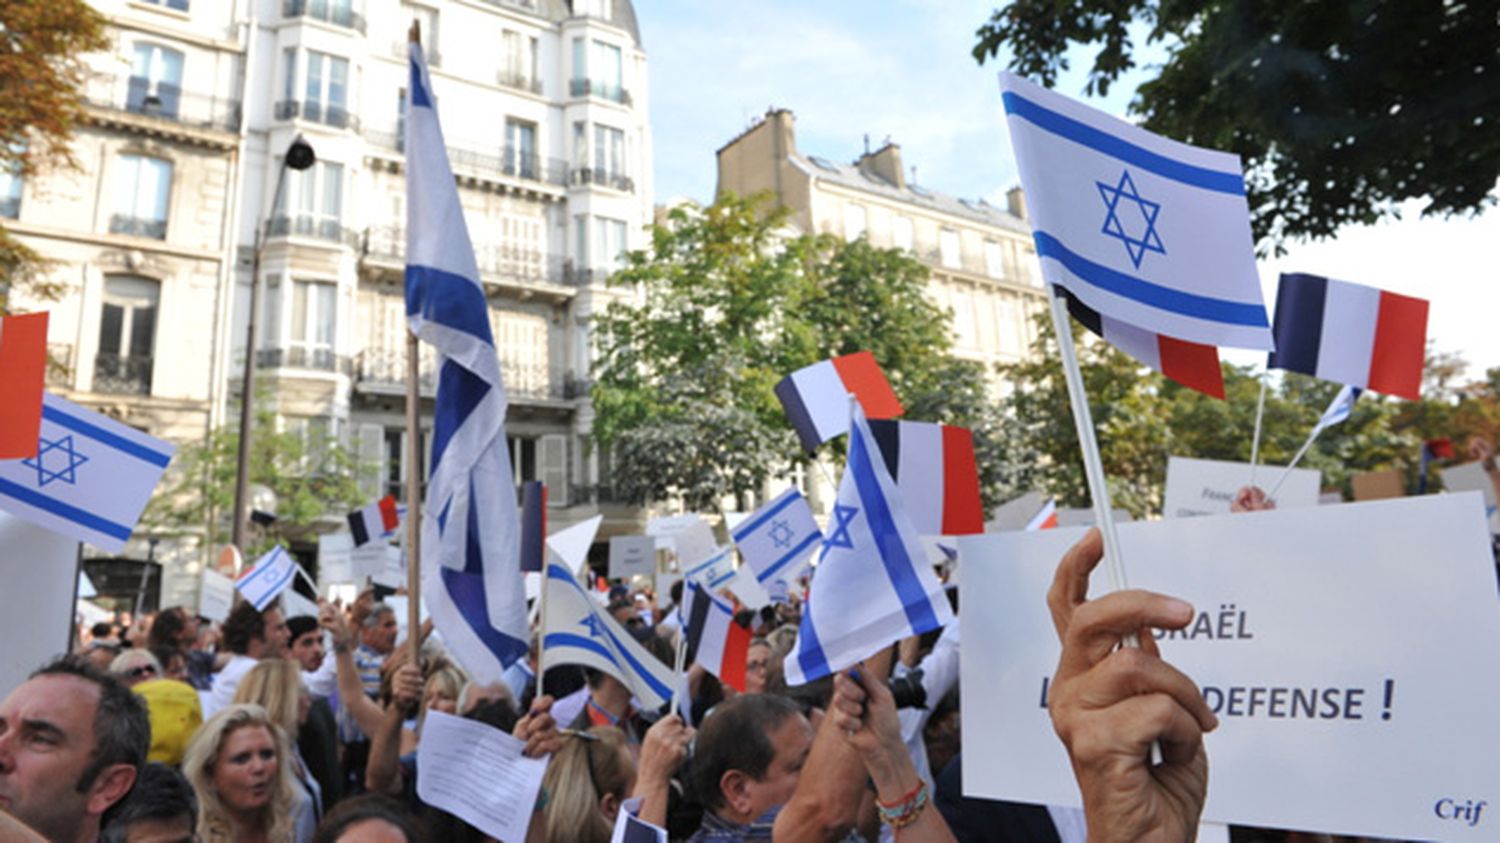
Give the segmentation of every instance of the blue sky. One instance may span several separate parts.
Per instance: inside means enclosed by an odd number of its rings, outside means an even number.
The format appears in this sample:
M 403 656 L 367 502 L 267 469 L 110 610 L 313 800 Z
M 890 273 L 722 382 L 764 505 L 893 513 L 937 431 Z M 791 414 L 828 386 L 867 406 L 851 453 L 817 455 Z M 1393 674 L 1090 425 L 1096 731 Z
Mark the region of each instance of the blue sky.
M 657 203 L 683 197 L 707 202 L 715 189 L 715 152 L 771 106 L 790 108 L 796 114 L 798 151 L 847 162 L 859 156 L 867 133 L 873 149 L 888 137 L 901 145 L 904 165 L 917 168 L 917 182 L 952 195 L 1002 200 L 1004 191 L 1018 183 L 1000 108 L 996 77 L 1002 63 L 976 64 L 970 54 L 977 30 L 997 4 L 972 0 L 717 0 L 634 0 L 649 64 Z M 1433 300 L 1429 335 L 1442 350 L 1463 352 L 1477 378 L 1485 367 L 1500 366 L 1500 333 L 1492 325 L 1500 315 L 1499 209 L 1475 221 L 1417 221 L 1414 204 L 1403 222 L 1346 230 L 1333 243 L 1293 244 L 1287 257 L 1260 264 L 1268 304 L 1274 299 L 1276 275 L 1283 270 L 1314 272 Z M 1123 117 L 1140 70 L 1112 89 L 1110 97 L 1090 103 Z M 1078 66 L 1057 85 L 1060 92 L 1081 98 L 1084 76 Z M 1244 364 L 1263 357 L 1230 353 L 1227 359 Z M 1082 53 L 1077 63 L 1085 69 L 1092 54 Z

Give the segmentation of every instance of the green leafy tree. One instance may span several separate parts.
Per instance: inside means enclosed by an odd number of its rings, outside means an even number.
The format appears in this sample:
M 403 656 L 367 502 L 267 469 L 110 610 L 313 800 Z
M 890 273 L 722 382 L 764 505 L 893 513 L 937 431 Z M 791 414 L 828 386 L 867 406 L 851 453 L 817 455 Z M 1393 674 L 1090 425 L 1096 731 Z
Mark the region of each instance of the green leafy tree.
M 746 198 L 726 194 L 707 208 L 679 207 L 652 231 L 651 249 L 633 254 L 612 281 L 622 295 L 599 319 L 592 396 L 595 410 L 594 437 L 613 452 L 617 491 L 636 504 L 680 494 L 693 508 L 708 508 L 722 496 L 737 495 L 743 506 L 768 476 L 803 458 L 772 389 L 788 372 L 832 356 L 870 349 L 909 407 L 908 418 L 977 426 L 977 445 L 984 450 L 983 425 L 999 426 L 982 394 L 983 370 L 951 359 L 948 317 L 926 298 L 927 267 L 900 251 L 876 249 L 863 239 L 847 243 L 829 236 L 795 236 L 787 232 L 785 212 L 766 208 L 766 196 Z
M 108 47 L 103 16 L 82 0 L 8 0 L 0 4 L 0 170 L 26 179 L 53 168 L 77 168 L 71 148 L 72 134 L 85 115 L 80 88 L 85 71 L 81 55 Z M 53 265 L 0 226 L 0 314 L 9 313 L 11 298 L 19 291 L 34 299 L 55 300 L 65 291 L 60 285 L 46 280 L 45 273 Z
M 1397 202 L 1425 198 L 1424 215 L 1474 214 L 1495 201 L 1491 194 L 1500 175 L 1500 59 L 1500 31 L 1493 3 L 1418 3 L 1387 0 L 1356 2 L 1305 2 L 1301 0 L 1231 0 L 1224 2 L 1141 0 L 1016 0 L 999 9 L 978 30 L 973 54 L 979 62 L 1004 53 L 1011 69 L 1051 87 L 1068 67 L 1067 51 L 1075 44 L 1096 48 L 1086 91 L 1102 94 L 1136 63 L 1133 24 L 1145 24 L 1148 42 L 1165 42 L 1168 56 L 1153 78 L 1140 86 L 1130 107 L 1146 128 L 1180 140 L 1236 153 L 1244 159 L 1253 229 L 1263 248 L 1280 250 L 1284 238 L 1325 238 L 1348 223 L 1371 223 L 1396 213 Z

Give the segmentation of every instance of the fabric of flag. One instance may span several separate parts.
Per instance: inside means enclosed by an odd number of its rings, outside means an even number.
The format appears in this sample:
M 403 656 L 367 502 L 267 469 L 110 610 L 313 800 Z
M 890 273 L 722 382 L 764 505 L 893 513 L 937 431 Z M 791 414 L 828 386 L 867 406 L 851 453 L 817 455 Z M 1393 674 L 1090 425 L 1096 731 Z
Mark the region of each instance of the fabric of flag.
M 258 611 L 264 612 L 293 580 L 298 570 L 297 563 L 281 545 L 277 545 L 259 559 L 252 568 L 243 573 L 235 582 L 235 590 Z
M 1057 528 L 1059 524 L 1059 517 L 1054 499 L 1048 499 L 1041 509 L 1027 524 L 1025 528 L 1028 531 L 1034 531 Z
M 347 518 L 354 546 L 360 547 L 378 538 L 389 535 L 395 531 L 401 521 L 395 496 L 387 495 L 375 503 L 348 514 Z
M 889 472 L 895 481 L 907 514 L 920 535 L 958 535 L 983 533 L 984 514 L 979 491 L 977 466 L 971 432 L 965 428 L 930 423 L 871 419 L 868 424 Z
M 753 513 L 731 531 L 731 537 L 746 564 L 773 600 L 780 602 L 786 601 L 789 586 L 805 568 L 823 536 L 807 501 L 798 489 L 790 488 Z
M 523 484 L 521 519 L 521 570 L 528 572 L 540 572 L 543 567 L 546 544 L 546 516 L 547 494 L 545 485 L 539 481 L 528 481 Z
M 649 709 L 655 709 L 669 702 L 675 678 L 672 668 L 653 656 L 610 616 L 598 602 L 587 593 L 563 564 L 555 562 L 547 564 L 543 601 L 541 669 L 546 670 L 558 665 L 575 664 L 598 669 L 619 679 Z
M 503 429 L 508 404 L 489 322 L 489 311 L 444 143 L 423 51 L 419 44 L 411 44 L 405 133 L 407 229 L 405 284 L 409 329 L 439 352 L 428 488 L 422 515 L 422 591 L 438 631 L 472 677 L 480 683 L 499 682 L 506 667 L 527 652 L 529 639 L 524 585 L 519 563 L 520 534 L 514 483 Z
M 824 361 L 805 367 L 782 379 L 774 390 L 806 452 L 813 455 L 821 444 L 848 431 L 848 395 L 855 395 L 868 418 L 893 418 L 905 411 L 871 352 L 862 351 Z
M 1450 438 L 1439 438 L 1428 440 L 1424 443 L 1424 453 L 1430 460 L 1443 459 L 1451 459 L 1455 457 L 1455 449 Z
M 1276 350 L 1269 355 L 1268 367 L 1293 371 L 1412 400 L 1419 400 L 1424 357 L 1429 303 L 1425 300 L 1383 291 L 1377 288 L 1300 273 L 1293 273 L 1280 275 L 1274 327 Z
M 609 843 L 668 843 L 669 837 L 667 830 L 638 817 L 641 800 L 632 799 L 623 804 L 617 814 L 617 819 Z M 631 802 L 637 803 L 632 807 Z
M 1089 307 L 1062 287 L 1056 287 L 1057 292 L 1065 298 L 1070 314 L 1090 331 L 1138 361 L 1182 385 L 1219 399 L 1225 399 L 1224 383 L 1217 346 L 1189 342 L 1150 332 L 1105 316 Z
M 76 538 L 113 554 L 122 551 L 162 474 L 174 454 L 176 446 L 49 393 L 43 397 L 42 419 L 36 454 L 31 458 L 0 460 L 0 508 L 49 530 Z
M 747 660 L 751 636 L 750 631 L 734 621 L 734 610 L 732 606 L 716 597 L 696 581 L 689 580 L 684 595 L 683 613 L 686 637 L 685 664 L 699 664 L 720 680 L 741 692 L 745 692 Z
M 699 582 L 714 590 L 724 587 L 735 576 L 736 570 L 733 563 L 733 549 L 726 547 L 718 550 L 685 570 L 682 575 L 690 582 Z
M 796 644 L 784 663 L 788 685 L 800 685 L 843 669 L 898 640 L 946 625 L 953 616 L 942 586 L 928 562 L 918 534 L 904 510 L 894 482 L 884 464 L 862 412 L 854 404 L 848 443 L 848 457 L 804 610 Z
M 1351 414 L 1355 402 L 1363 390 L 1356 387 L 1345 385 L 1334 397 L 1317 423 L 1312 434 L 1313 438 L 1329 427 L 1347 420 Z
M 46 349 L 48 313 L 42 313 L 0 317 L 0 460 L 36 457 L 38 453 L 47 355 Z
M 1095 311 L 1148 332 L 1200 344 L 1271 350 L 1271 337 L 1255 261 L 1242 169 L 1239 157 L 1166 139 L 1011 74 L 1002 72 L 1000 82 L 1007 123 L 1029 209 L 1037 253 L 1046 281 L 1069 290 Z

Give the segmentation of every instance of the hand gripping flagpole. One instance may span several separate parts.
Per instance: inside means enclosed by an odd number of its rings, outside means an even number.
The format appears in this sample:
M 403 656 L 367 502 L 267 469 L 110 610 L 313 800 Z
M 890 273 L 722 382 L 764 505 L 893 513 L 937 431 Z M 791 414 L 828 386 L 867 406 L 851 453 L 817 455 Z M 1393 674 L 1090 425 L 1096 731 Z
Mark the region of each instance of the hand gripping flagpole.
M 421 485 L 422 475 L 421 448 L 422 440 L 419 416 L 420 400 L 420 354 L 418 337 L 407 327 L 406 406 L 407 441 L 406 446 L 406 482 L 407 514 L 403 540 L 406 548 L 408 606 L 408 636 L 411 664 L 420 667 L 420 653 L 421 565 L 420 540 L 422 527 L 421 508 Z M 414 20 L 409 30 L 409 44 L 420 43 L 420 24 Z

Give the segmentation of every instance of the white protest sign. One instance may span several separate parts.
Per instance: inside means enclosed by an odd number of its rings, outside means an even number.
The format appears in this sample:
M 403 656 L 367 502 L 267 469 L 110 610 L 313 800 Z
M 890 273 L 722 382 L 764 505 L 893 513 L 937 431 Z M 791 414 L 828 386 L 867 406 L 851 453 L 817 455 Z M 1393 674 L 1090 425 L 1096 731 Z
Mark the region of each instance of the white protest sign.
M 30 673 L 68 650 L 76 602 L 74 594 L 79 576 L 79 543 L 76 539 L 27 522 L 22 518 L 0 513 L 0 582 L 6 583 L 0 590 L 0 616 L 11 633 L 0 653 L 0 699 L 21 683 Z
M 234 593 L 234 580 L 218 572 L 205 569 L 202 573 L 202 580 L 199 594 L 197 614 L 212 621 L 223 622 L 228 616 L 233 605 Z
M 636 576 L 652 576 L 656 569 L 656 538 L 652 536 L 629 535 L 611 537 L 609 553 L 608 575 L 610 579 L 626 580 Z
M 1441 469 L 1441 477 L 1446 490 L 1450 492 L 1479 491 L 1484 497 L 1491 533 L 1500 533 L 1500 514 L 1497 509 L 1494 487 L 1488 475 L 1483 469 L 1482 463 L 1476 461 Z
M 1170 456 L 1168 460 L 1163 507 L 1163 517 L 1170 518 L 1222 514 L 1229 514 L 1235 494 L 1250 482 L 1251 465 L 1247 463 Z M 1276 504 L 1279 509 L 1317 505 L 1319 501 L 1321 475 L 1319 471 L 1307 469 L 1293 469 L 1276 494 Z M 1257 484 L 1265 489 L 1279 478 L 1284 469 L 1278 466 L 1261 466 L 1257 474 Z
M 1056 511 L 1058 519 L 1058 527 L 1089 526 L 1095 524 L 1095 514 L 1093 508 L 1070 508 L 1058 507 Z M 1117 524 L 1132 522 L 1133 518 L 1127 509 L 1120 508 L 1114 508 L 1112 512 L 1114 520 Z
M 582 568 L 587 559 L 587 555 L 603 519 L 603 515 L 597 515 L 580 523 L 554 533 L 546 539 L 546 544 L 576 575 Z
M 353 546 L 352 536 L 347 533 L 332 533 L 318 536 L 318 569 L 320 586 L 355 583 L 357 578 L 354 572 L 352 560 Z
M 362 584 L 367 580 L 377 580 L 388 576 L 388 572 L 393 564 L 400 565 L 401 548 L 388 544 L 384 539 L 377 539 L 364 545 L 352 549 L 350 557 L 353 577 L 355 582 Z M 401 584 L 405 585 L 403 576 Z
M 985 524 L 986 532 L 1022 531 L 1031 519 L 1045 505 L 1046 499 L 1040 492 L 1028 492 L 993 509 L 991 520 Z
M 658 547 L 665 547 L 673 550 L 685 569 L 718 552 L 718 545 L 711 527 L 697 513 L 652 519 L 648 524 L 646 534 L 666 541 L 658 541 Z
M 524 842 L 549 759 L 530 759 L 522 755 L 525 743 L 489 725 L 436 711 L 427 712 L 417 756 L 417 790 L 422 802 L 446 811 L 505 843 Z
M 397 639 L 398 643 L 407 640 L 407 626 L 409 606 L 409 597 L 405 595 L 398 595 L 392 594 L 383 598 L 382 602 L 391 607 L 397 622 L 398 630 Z M 419 604 L 419 622 L 425 622 L 429 617 L 425 600 Z
M 1407 839 L 1494 840 L 1500 813 L 1479 815 L 1479 804 L 1500 805 L 1500 722 L 1493 710 L 1500 693 L 1500 614 L 1494 568 L 1478 495 L 1465 494 L 1120 525 L 1119 536 L 1131 586 L 1184 598 L 1200 611 L 1190 628 L 1159 640 L 1163 656 L 1197 683 L 1222 724 L 1205 739 L 1211 771 L 1205 821 Z M 1044 598 L 1059 559 L 1083 530 L 1058 530 L 960 538 L 965 565 L 962 604 L 984 610 L 963 612 L 962 691 L 965 795 L 1046 804 L 1079 805 L 1078 790 L 1066 755 L 1043 705 L 1060 650 Z M 1101 565 L 1090 593 L 1105 589 Z
M 78 574 L 78 584 L 76 597 L 80 599 L 90 599 L 98 596 L 98 591 L 90 579 L 81 569 Z
M 754 610 L 759 610 L 771 603 L 771 596 L 755 575 L 753 570 L 743 564 L 724 585 L 736 596 L 745 607 Z M 783 593 L 782 600 L 786 599 Z

